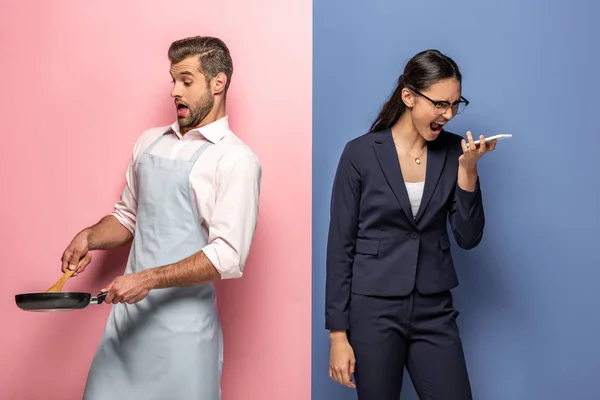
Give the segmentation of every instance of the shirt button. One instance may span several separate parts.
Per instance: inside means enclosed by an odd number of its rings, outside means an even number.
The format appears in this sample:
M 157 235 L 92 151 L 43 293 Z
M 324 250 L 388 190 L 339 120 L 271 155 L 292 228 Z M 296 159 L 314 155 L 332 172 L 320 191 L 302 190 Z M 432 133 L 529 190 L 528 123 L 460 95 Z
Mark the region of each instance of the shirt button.
M 410 235 L 411 238 L 416 239 L 420 236 L 415 232 L 412 232 Z

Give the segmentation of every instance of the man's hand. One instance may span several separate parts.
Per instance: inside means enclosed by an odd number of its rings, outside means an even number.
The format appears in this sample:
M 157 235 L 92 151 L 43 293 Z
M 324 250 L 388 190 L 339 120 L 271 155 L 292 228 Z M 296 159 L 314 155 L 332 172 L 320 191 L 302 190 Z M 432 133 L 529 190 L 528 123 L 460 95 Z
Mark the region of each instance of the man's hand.
M 100 292 L 108 292 L 104 302 L 111 304 L 124 303 L 132 304 L 143 300 L 149 292 L 150 288 L 148 281 L 142 273 L 135 273 L 133 274 L 127 274 L 116 278 L 104 289 Z
M 80 273 L 82 273 L 92 260 L 91 254 L 89 251 L 89 233 L 85 230 L 75 236 L 71 242 L 64 251 L 61 259 L 62 263 L 61 269 L 63 273 L 67 271 L 67 269 L 74 270 L 76 269 L 79 262 L 82 258 L 84 259 L 80 266 L 72 276 L 76 276 Z
M 73 276 L 82 273 L 92 260 L 91 251 L 98 250 L 104 250 L 121 246 L 131 241 L 133 235 L 120 223 L 116 217 L 112 215 L 108 215 L 92 226 L 84 229 L 76 235 L 64 251 L 61 259 L 62 263 L 61 268 L 63 273 L 69 269 L 73 270 L 77 269 Z M 77 266 L 80 260 L 83 260 L 78 269 Z

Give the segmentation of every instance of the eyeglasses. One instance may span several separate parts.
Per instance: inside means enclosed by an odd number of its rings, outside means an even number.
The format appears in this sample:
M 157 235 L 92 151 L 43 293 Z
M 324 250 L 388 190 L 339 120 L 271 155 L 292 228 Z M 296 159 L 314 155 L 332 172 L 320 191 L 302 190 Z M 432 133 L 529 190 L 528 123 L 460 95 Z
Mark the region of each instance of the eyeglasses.
M 450 107 L 454 115 L 460 114 L 468 106 L 469 102 L 465 97 L 461 96 L 461 100 L 451 103 L 447 101 L 439 101 L 433 100 L 416 90 L 409 88 L 412 91 L 421 96 L 429 101 L 433 104 L 433 109 L 435 115 L 440 115 L 444 114 Z

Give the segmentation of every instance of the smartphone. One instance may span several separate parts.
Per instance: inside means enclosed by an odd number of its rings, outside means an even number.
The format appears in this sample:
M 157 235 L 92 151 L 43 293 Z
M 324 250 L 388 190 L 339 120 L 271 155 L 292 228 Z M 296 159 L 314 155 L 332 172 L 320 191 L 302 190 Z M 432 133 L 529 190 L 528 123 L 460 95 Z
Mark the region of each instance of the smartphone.
M 485 142 L 488 143 L 494 140 L 500 141 L 501 140 L 509 138 L 512 138 L 512 134 L 500 134 L 496 135 L 488 137 L 485 138 Z M 479 146 L 480 140 L 475 140 L 474 143 L 477 147 L 478 144 Z M 465 139 L 468 148 L 469 145 L 469 142 Z

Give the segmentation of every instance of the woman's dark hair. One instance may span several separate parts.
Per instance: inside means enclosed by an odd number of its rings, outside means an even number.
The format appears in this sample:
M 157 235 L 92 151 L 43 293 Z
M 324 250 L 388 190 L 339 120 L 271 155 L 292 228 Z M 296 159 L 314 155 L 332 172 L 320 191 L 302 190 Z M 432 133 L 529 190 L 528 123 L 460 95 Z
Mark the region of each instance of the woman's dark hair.
M 379 114 L 373 123 L 370 129 L 371 132 L 381 131 L 392 127 L 400 118 L 405 111 L 406 107 L 402 99 L 402 89 L 405 87 L 419 91 L 423 91 L 439 81 L 445 79 L 454 78 L 462 83 L 462 76 L 456 63 L 449 57 L 436 50 L 425 50 L 412 57 L 406 65 L 403 73 L 398 79 L 397 84 L 391 96 L 383 106 Z

